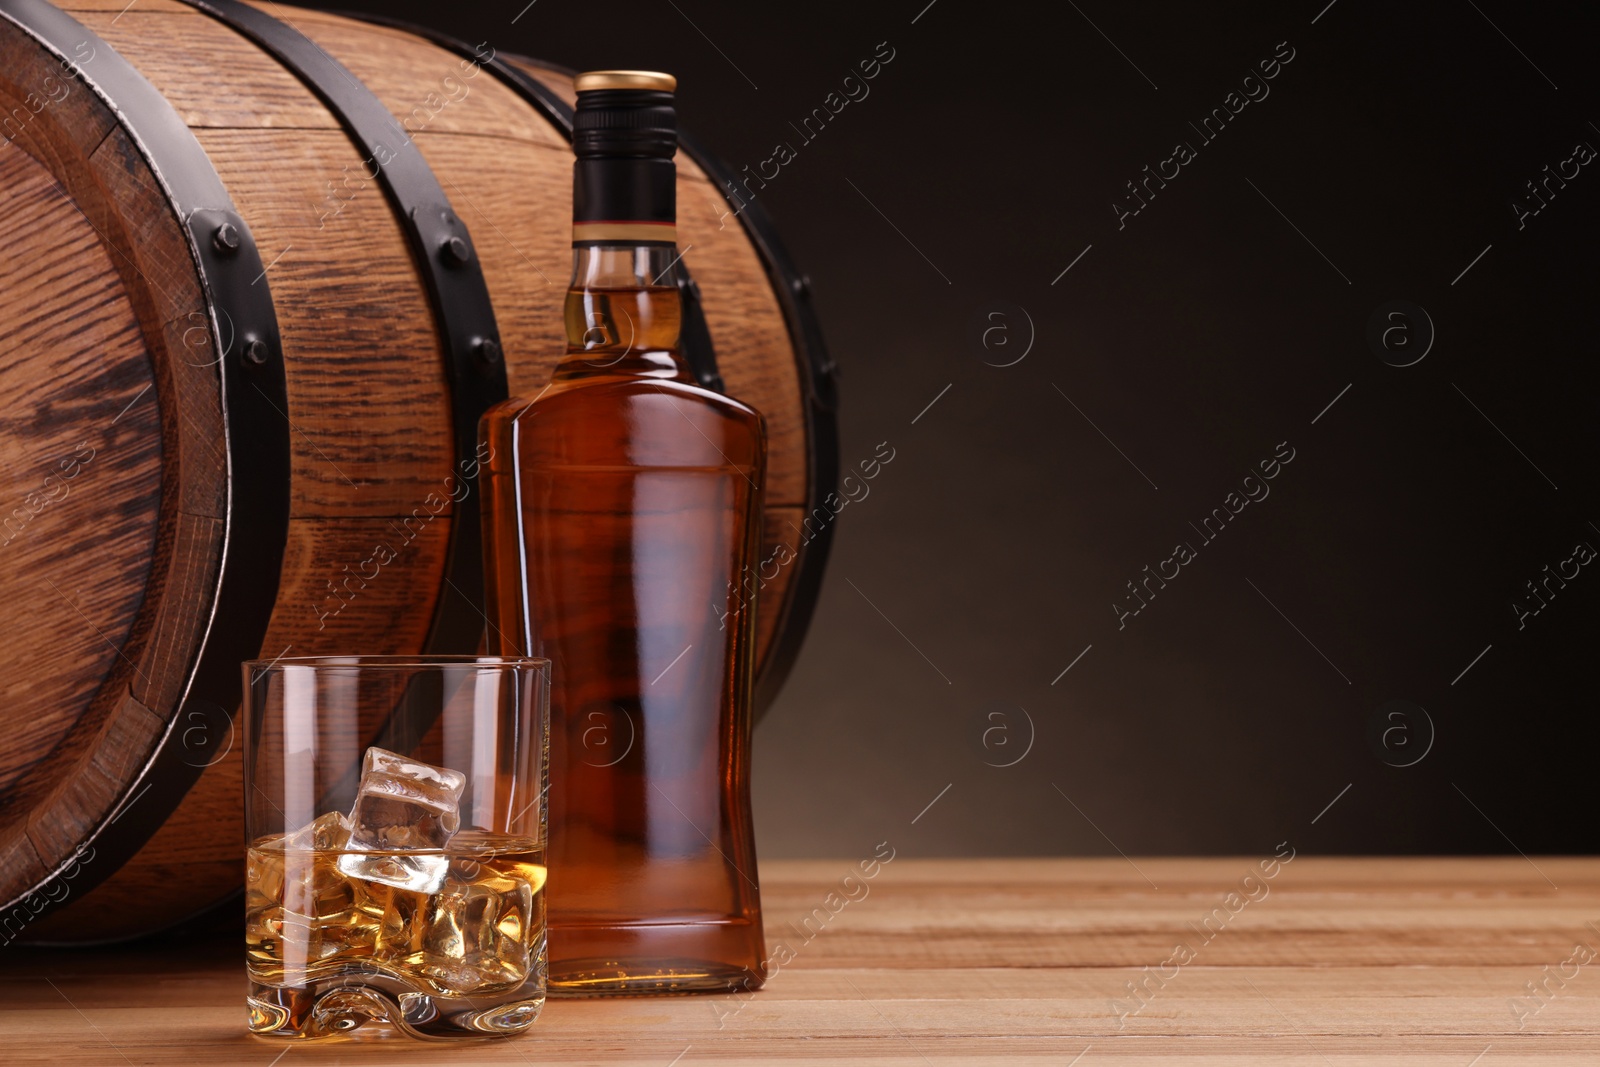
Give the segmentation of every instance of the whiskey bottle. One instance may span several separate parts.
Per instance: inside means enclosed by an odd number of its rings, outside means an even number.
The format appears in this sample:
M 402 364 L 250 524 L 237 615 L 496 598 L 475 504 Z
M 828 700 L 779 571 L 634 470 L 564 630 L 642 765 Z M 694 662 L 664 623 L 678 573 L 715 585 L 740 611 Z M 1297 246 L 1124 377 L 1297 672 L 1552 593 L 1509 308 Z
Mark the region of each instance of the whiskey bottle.
M 555 996 L 752 989 L 766 976 L 748 781 L 755 607 L 745 571 L 756 559 L 765 470 L 765 422 L 752 407 L 698 386 L 678 351 L 681 308 L 677 281 L 674 78 L 649 72 L 605 71 L 577 77 L 573 276 L 565 302 L 566 352 L 542 392 L 496 406 L 481 421 L 490 651 L 551 659 L 549 986 Z

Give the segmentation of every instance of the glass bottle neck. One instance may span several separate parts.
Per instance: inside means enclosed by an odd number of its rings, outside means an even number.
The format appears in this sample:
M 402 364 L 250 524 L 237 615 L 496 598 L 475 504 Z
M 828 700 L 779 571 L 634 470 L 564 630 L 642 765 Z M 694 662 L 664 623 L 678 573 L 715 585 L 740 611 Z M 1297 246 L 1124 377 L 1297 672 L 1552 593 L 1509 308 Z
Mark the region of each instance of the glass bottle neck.
M 557 380 L 598 376 L 634 376 L 695 381 L 678 352 L 682 305 L 678 287 L 680 254 L 675 245 L 662 243 L 635 244 L 609 243 L 574 246 L 573 272 L 565 302 L 566 354 L 555 370 Z

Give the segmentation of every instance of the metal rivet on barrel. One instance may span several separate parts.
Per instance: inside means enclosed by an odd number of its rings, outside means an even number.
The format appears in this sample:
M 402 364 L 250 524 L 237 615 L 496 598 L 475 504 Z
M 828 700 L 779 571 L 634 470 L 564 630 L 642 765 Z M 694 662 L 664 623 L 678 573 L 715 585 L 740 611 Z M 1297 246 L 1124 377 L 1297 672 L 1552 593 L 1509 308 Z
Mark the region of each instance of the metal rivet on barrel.
M 459 236 L 452 236 L 441 244 L 441 253 L 446 263 L 452 266 L 463 266 L 471 260 L 471 248 L 465 239 Z
M 214 230 L 212 241 L 214 248 L 220 253 L 231 255 L 237 253 L 240 247 L 240 236 L 236 227 L 230 223 L 223 223 Z
M 486 338 L 479 341 L 476 346 L 476 355 L 483 363 L 490 366 L 497 365 L 501 360 L 503 356 L 502 346 L 498 341 L 492 338 Z
M 270 348 L 264 340 L 256 339 L 248 342 L 243 351 L 243 357 L 247 363 L 258 366 L 266 363 L 270 355 Z

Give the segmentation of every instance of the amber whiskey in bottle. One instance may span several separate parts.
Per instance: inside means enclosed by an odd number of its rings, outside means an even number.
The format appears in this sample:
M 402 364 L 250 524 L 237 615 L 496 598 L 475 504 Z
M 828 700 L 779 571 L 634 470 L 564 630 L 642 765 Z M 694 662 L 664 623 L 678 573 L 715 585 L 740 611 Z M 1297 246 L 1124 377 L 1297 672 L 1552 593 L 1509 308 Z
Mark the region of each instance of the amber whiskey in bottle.
M 756 557 L 765 470 L 765 425 L 758 411 L 698 385 L 678 352 L 681 311 L 675 234 L 673 78 L 644 72 L 596 72 L 579 76 L 575 121 L 574 274 L 565 302 L 566 353 L 542 392 L 494 407 L 482 421 L 484 526 L 491 651 L 551 659 L 549 983 L 551 996 L 752 989 L 766 976 L 748 780 L 755 606 L 742 575 Z

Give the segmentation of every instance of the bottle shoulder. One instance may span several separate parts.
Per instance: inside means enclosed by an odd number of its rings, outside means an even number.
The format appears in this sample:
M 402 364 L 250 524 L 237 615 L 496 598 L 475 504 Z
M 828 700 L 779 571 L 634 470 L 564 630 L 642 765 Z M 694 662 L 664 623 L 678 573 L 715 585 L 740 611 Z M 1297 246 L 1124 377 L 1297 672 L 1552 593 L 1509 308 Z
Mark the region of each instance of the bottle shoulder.
M 765 419 L 754 407 L 686 381 L 620 376 L 558 380 L 531 398 L 514 398 L 493 407 L 484 417 L 483 430 L 491 446 L 505 446 L 523 462 L 545 467 L 739 469 L 748 477 L 764 472 L 767 448 Z
M 633 375 L 619 375 L 556 380 L 532 396 L 513 397 L 492 406 L 486 414 L 500 420 L 520 422 L 558 414 L 568 409 L 606 405 L 625 405 L 632 408 L 657 402 L 676 408 L 699 408 L 733 420 L 750 422 L 764 428 L 765 416 L 750 404 L 691 382 L 673 379 Z

